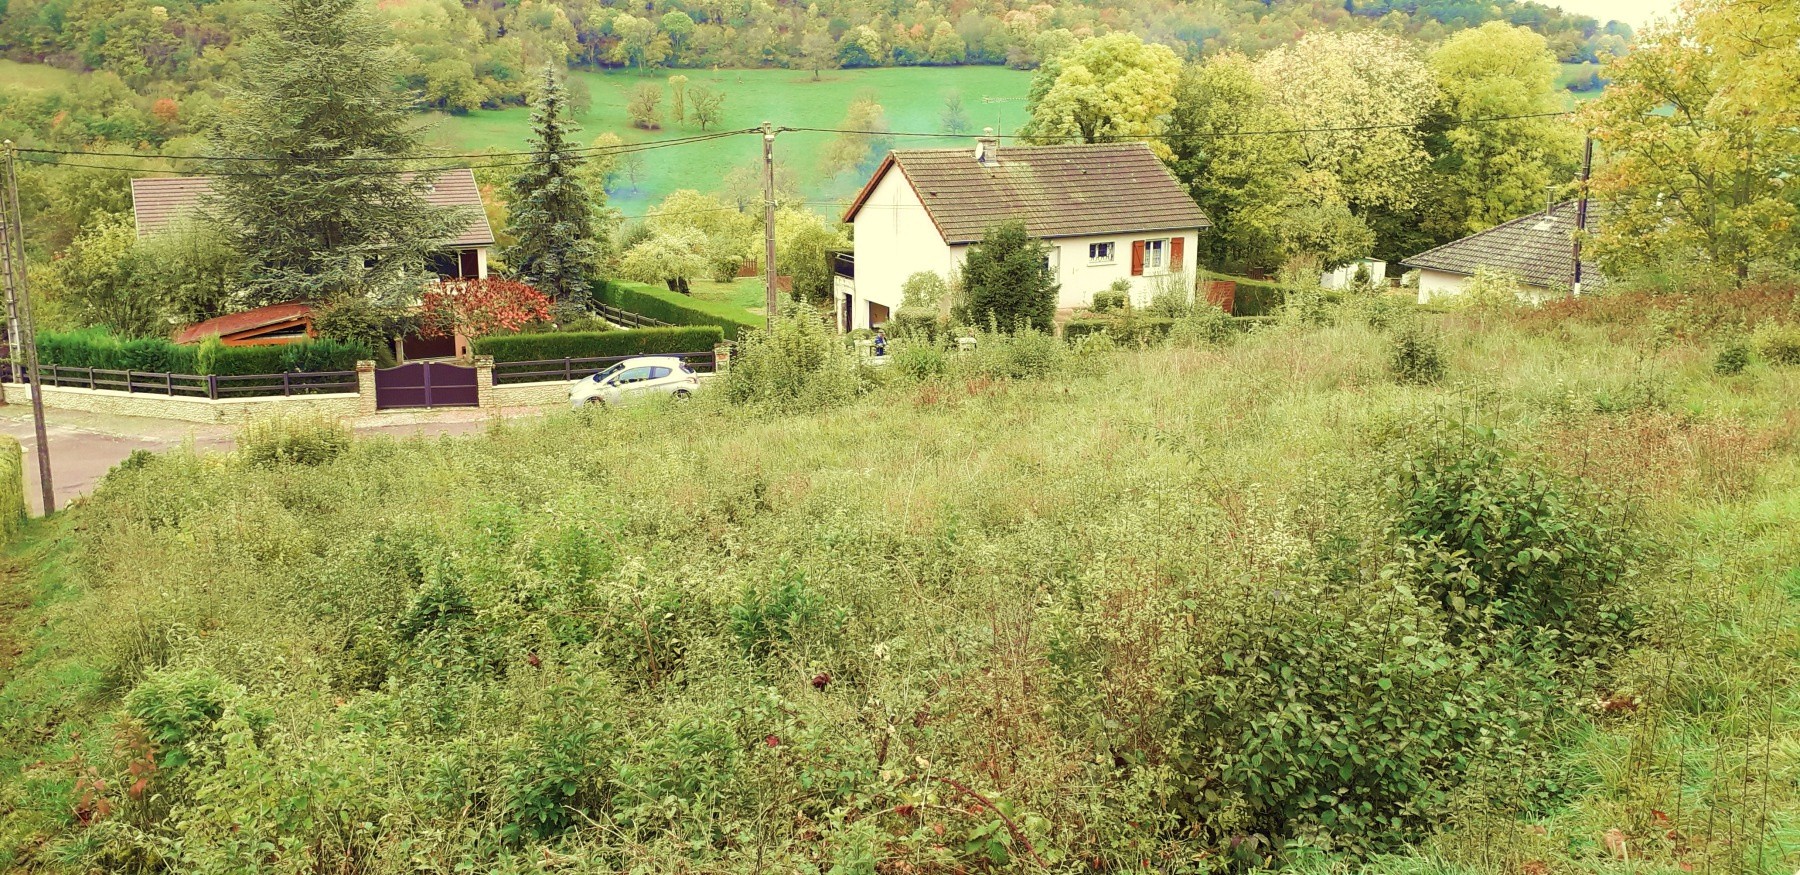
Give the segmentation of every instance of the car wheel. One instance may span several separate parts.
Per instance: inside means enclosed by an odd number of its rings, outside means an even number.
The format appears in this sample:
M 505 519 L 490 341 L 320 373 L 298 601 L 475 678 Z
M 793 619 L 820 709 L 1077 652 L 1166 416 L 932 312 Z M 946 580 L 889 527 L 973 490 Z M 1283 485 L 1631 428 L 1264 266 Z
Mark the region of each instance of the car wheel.
M 673 398 L 678 401 L 685 401 L 691 399 L 691 392 L 684 389 L 674 391 Z
M 603 398 L 598 396 L 593 396 L 586 399 L 584 403 L 587 407 L 592 408 L 605 407 L 605 402 Z

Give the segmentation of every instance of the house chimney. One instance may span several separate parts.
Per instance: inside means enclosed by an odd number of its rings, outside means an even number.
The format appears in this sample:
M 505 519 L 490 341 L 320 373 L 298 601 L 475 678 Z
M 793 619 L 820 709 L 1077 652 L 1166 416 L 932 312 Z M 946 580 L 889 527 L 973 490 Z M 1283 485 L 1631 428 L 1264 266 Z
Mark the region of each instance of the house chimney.
M 997 160 L 997 152 L 999 145 L 999 139 L 995 136 L 993 127 L 984 128 L 983 136 L 977 139 L 975 150 L 975 158 L 978 163 L 984 164 L 988 163 L 990 159 Z

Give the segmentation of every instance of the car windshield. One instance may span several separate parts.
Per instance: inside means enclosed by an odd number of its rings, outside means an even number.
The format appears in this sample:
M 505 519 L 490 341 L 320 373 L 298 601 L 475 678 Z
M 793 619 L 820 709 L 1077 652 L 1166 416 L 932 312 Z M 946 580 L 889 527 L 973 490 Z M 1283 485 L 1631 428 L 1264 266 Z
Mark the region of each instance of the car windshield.
M 601 372 L 594 375 L 593 380 L 598 383 L 604 382 L 609 378 L 620 372 L 624 367 L 624 363 L 621 362 Z

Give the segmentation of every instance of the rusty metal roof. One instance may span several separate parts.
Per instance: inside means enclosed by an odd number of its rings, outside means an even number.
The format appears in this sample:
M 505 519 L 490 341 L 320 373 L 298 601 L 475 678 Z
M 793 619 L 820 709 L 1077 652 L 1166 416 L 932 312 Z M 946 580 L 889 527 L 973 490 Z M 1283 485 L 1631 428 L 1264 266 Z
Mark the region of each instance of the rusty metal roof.
M 1046 239 L 1134 232 L 1204 229 L 1212 225 L 1182 185 L 1145 143 L 1043 146 L 1003 146 L 992 150 L 986 160 L 977 160 L 974 148 L 897 150 L 890 153 L 843 216 L 844 222 L 852 222 L 880 180 L 897 167 L 904 175 L 948 244 L 978 243 L 989 227 L 1006 221 L 1023 220 L 1031 236 Z
M 137 232 L 140 239 L 165 231 L 179 218 L 193 214 L 211 189 L 211 178 L 188 176 L 184 177 L 154 177 L 133 179 L 131 185 Z M 428 204 L 439 207 L 466 208 L 470 221 L 460 235 L 448 244 L 447 249 L 492 246 L 495 240 L 473 172 L 466 167 L 439 172 L 425 198 Z

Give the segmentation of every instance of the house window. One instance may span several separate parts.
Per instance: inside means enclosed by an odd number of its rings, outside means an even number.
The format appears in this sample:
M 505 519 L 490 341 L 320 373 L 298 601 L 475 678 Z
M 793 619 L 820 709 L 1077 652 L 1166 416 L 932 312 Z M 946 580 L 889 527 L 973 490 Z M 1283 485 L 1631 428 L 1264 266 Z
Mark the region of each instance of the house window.
M 1167 239 L 1145 240 L 1144 253 L 1144 269 L 1148 272 L 1161 271 L 1166 267 L 1168 243 Z
M 1113 263 L 1115 243 L 1110 242 L 1088 244 L 1090 263 L 1101 264 Z

